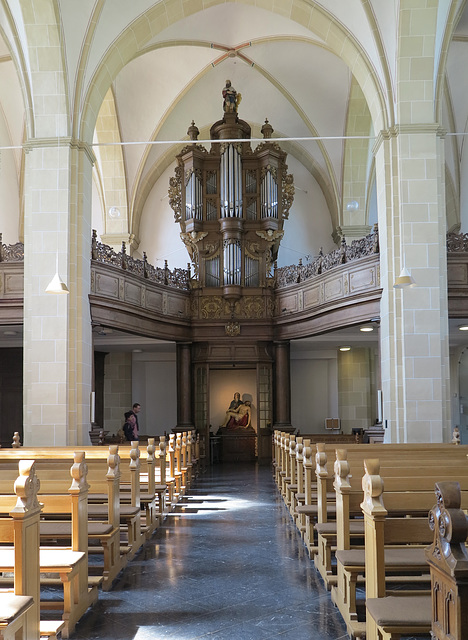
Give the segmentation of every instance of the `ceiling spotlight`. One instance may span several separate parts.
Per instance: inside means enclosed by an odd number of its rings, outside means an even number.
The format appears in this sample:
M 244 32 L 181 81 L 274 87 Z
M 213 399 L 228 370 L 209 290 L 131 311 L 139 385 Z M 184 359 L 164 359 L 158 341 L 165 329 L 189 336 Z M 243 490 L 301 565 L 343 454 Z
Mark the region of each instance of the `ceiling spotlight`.
M 340 351 L 345 352 L 351 350 L 351 347 L 349 346 L 343 346 L 339 348 Z
M 370 326 L 362 326 L 364 327 L 360 327 L 360 331 L 363 332 L 372 332 L 374 329 L 374 327 Z
M 461 331 L 468 331 L 468 325 L 462 325 L 457 328 Z
M 141 349 L 133 349 L 132 352 L 135 353 L 141 353 L 144 351 Z
M 17 332 L 12 330 L 6 330 L 2 333 L 6 336 L 13 336 L 17 335 Z

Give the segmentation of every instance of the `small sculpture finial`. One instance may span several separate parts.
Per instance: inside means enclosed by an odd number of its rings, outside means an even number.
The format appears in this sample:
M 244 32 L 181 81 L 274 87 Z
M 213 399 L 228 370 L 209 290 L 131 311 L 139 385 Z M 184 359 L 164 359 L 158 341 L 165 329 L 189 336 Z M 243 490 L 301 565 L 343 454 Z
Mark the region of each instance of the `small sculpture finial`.
M 226 80 L 226 84 L 222 91 L 222 95 L 224 99 L 223 105 L 223 109 L 225 113 L 237 113 L 237 108 L 241 100 L 241 94 L 237 92 L 231 84 L 231 80 Z
M 266 117 L 264 124 L 261 129 L 261 133 L 263 134 L 264 139 L 270 139 L 274 130 Z
M 194 120 L 192 120 L 191 124 L 192 125 L 188 128 L 187 133 L 190 139 L 194 141 L 198 139 L 199 131 L 199 130 L 196 126 Z

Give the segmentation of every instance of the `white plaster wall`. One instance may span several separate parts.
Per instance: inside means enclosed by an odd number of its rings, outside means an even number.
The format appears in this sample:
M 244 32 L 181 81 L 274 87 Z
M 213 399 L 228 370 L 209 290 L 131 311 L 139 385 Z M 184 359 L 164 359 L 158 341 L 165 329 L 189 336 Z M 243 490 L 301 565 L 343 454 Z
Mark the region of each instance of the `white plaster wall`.
M 466 144 L 463 147 L 464 152 L 462 156 L 460 167 L 460 218 L 461 226 L 460 233 L 467 233 L 468 229 L 468 179 L 467 181 L 468 173 L 468 154 L 466 151 Z
M 141 410 L 139 416 L 140 433 L 152 436 L 164 435 L 165 430 L 168 434 L 177 425 L 177 390 L 176 367 L 176 351 L 175 344 L 168 344 L 161 347 L 161 352 L 132 353 L 132 404 L 138 401 L 141 405 Z
M 257 430 L 257 397 L 256 370 L 237 369 L 236 368 L 225 370 L 210 370 L 209 407 L 209 418 L 213 433 L 216 433 L 218 428 L 224 421 L 225 417 L 225 413 L 233 399 L 234 393 L 239 392 L 243 401 L 247 400 L 251 400 L 251 422 L 253 427 Z
M 101 237 L 105 232 L 102 205 L 98 190 L 96 183 L 95 177 L 94 175 L 92 182 L 92 229 L 96 230 L 99 241 Z
M 326 351 L 316 352 L 304 350 L 298 351 L 292 345 L 291 354 L 291 424 L 303 433 L 325 433 L 324 422 L 327 417 L 339 417 L 338 410 L 338 390 L 337 357 L 334 351 Z
M 337 248 L 332 239 L 332 224 L 327 204 L 318 184 L 307 169 L 290 154 L 287 159 L 288 167 L 288 172 L 293 174 L 295 189 L 294 202 L 291 208 L 289 218 L 284 224 L 284 235 L 280 245 L 278 256 L 278 266 L 284 266 L 298 263 L 300 257 L 305 265 L 308 254 L 313 259 L 319 252 L 322 246 L 325 254 Z
M 14 150 L 0 149 L 0 190 L 2 201 L 0 212 L 0 233 L 2 233 L 2 242 L 5 244 L 16 244 L 19 240 L 19 190 L 15 163 Z M 1 109 L 0 110 L 0 147 L 12 145 L 9 134 Z
M 170 208 L 168 195 L 169 179 L 174 176 L 174 164 L 164 172 L 151 191 L 144 205 L 138 232 L 140 240 L 140 245 L 138 249 L 138 256 L 142 256 L 145 250 L 149 263 L 156 267 L 164 267 L 164 260 L 167 259 L 169 268 L 186 268 L 190 258 L 187 251 L 180 238 L 180 225 L 175 223 L 173 210 Z

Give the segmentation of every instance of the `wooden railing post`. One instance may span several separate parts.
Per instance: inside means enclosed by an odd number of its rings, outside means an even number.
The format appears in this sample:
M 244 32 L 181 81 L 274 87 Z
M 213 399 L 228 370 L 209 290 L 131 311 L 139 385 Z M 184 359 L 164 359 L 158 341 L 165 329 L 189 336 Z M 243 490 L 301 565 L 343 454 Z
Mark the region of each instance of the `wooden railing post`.
M 347 459 L 347 450 L 339 449 L 336 452 L 336 459 L 334 465 L 334 487 L 336 495 L 337 546 L 337 550 L 345 550 L 350 549 L 349 518 L 349 495 L 351 491 L 350 478 L 350 468 Z
M 364 499 L 361 506 L 364 515 L 365 537 L 365 574 L 366 598 L 382 598 L 386 596 L 385 583 L 384 531 L 387 512 L 382 502 L 383 481 L 380 475 L 380 462 L 376 459 L 368 459 L 364 461 L 365 473 L 362 479 L 362 486 L 364 493 Z M 366 615 L 366 640 L 378 640 L 379 636 L 376 622 L 371 615 Z
M 81 564 L 79 579 L 79 594 L 87 593 L 88 587 L 88 494 L 89 486 L 87 482 L 87 477 L 88 469 L 86 464 L 84 451 L 76 451 L 74 454 L 74 462 L 70 470 L 70 474 L 72 478 L 72 483 L 68 491 L 71 497 L 72 511 L 71 510 L 72 528 L 72 550 L 85 553 L 86 562 Z
M 324 443 L 316 443 L 316 449 L 315 460 L 316 466 L 315 470 L 317 483 L 317 509 L 318 507 L 317 520 L 318 523 L 327 523 L 327 480 L 328 476 L 327 463 L 327 456 Z
M 155 438 L 149 438 L 147 445 L 147 460 L 148 482 L 148 493 L 154 496 L 155 490 Z
M 9 513 L 14 522 L 15 554 L 14 588 L 16 595 L 25 595 L 34 597 L 34 604 L 26 614 L 25 637 L 32 640 L 39 640 L 40 614 L 40 573 L 39 554 L 40 542 L 39 525 L 41 506 L 37 499 L 40 484 L 35 472 L 35 464 L 33 460 L 21 460 L 19 464 L 19 475 L 13 487 L 17 497 L 16 507 Z

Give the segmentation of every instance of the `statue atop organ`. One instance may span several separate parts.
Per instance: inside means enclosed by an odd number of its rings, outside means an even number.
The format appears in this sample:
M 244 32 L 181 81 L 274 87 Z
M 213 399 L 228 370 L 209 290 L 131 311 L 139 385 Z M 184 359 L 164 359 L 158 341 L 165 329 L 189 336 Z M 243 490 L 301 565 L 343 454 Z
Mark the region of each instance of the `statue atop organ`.
M 169 195 L 176 222 L 180 223 L 181 237 L 190 255 L 194 286 L 201 288 L 221 288 L 223 298 L 233 303 L 245 294 L 244 289 L 265 288 L 272 283 L 273 268 L 283 234 L 283 224 L 288 217 L 294 194 L 293 177 L 287 172 L 286 153 L 270 138 L 274 130 L 267 120 L 262 128 L 263 142 L 253 150 L 250 143 L 251 127 L 238 117 L 237 109 L 241 96 L 227 79 L 223 92 L 223 118 L 213 124 L 210 130 L 211 147 L 209 151 L 202 145 L 197 143 L 199 132 L 193 121 L 187 132 L 191 141 L 178 155 L 175 175 L 170 181 Z

